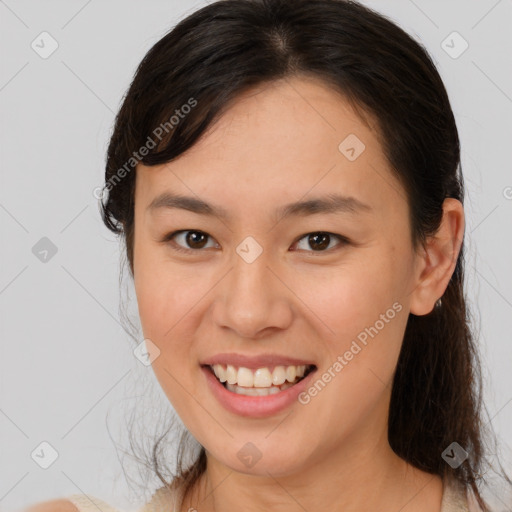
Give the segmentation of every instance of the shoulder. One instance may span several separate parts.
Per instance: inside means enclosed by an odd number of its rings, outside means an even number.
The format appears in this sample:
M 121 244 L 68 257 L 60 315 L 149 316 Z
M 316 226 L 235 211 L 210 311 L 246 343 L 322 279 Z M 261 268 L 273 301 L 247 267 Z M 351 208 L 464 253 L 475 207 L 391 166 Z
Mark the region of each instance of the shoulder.
M 22 510 L 19 512 L 79 512 L 79 510 L 72 502 L 67 499 L 57 499 L 38 503 L 30 505 L 29 507 Z
M 104 501 L 93 496 L 82 494 L 76 494 L 59 499 L 42 502 L 34 504 L 18 512 L 99 512 L 121 512 Z
M 82 494 L 74 494 L 61 499 L 53 500 L 34 504 L 24 509 L 16 512 L 122 512 L 106 502 L 93 496 Z M 142 506 L 137 512 L 168 512 L 180 509 L 181 503 L 181 491 L 177 488 L 172 489 L 166 486 L 156 490 L 152 496 L 149 502 Z
M 150 500 L 140 512 L 173 512 L 182 508 L 183 491 L 184 490 L 175 485 L 173 486 L 163 486 L 155 491 Z
M 441 512 L 482 512 L 480 508 L 476 504 L 476 503 L 468 499 L 468 493 L 466 487 L 458 481 L 452 478 L 450 479 L 446 478 L 443 483 L 444 485 L 444 489 L 442 503 Z

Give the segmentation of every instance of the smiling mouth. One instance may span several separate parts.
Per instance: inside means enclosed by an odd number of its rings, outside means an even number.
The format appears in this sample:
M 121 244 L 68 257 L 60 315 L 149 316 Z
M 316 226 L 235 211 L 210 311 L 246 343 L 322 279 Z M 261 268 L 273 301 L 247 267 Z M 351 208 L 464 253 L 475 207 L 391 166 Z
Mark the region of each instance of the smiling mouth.
M 284 366 L 266 367 L 253 370 L 248 368 L 229 365 L 214 364 L 216 365 L 204 365 L 227 390 L 236 394 L 248 396 L 266 396 L 279 393 L 295 385 L 306 377 L 312 372 L 316 370 L 316 365 Z

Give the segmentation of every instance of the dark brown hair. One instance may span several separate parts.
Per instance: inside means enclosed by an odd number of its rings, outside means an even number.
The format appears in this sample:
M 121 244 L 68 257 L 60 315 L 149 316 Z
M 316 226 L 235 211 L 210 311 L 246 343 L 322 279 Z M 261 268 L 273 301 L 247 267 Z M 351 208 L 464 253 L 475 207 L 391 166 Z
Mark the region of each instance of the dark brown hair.
M 188 16 L 152 47 L 141 62 L 117 116 L 107 155 L 102 215 L 107 228 L 124 237 L 128 262 L 133 277 L 134 194 L 136 162 L 151 166 L 171 161 L 188 150 L 241 93 L 257 85 L 293 76 L 315 77 L 344 95 L 364 119 L 365 113 L 377 120 L 376 131 L 392 171 L 403 185 L 409 206 L 411 231 L 415 249 L 439 229 L 444 198 L 464 199 L 458 131 L 445 87 L 435 66 L 424 47 L 386 17 L 350 0 L 224 0 L 212 3 Z M 484 462 L 481 377 L 471 320 L 464 296 L 464 247 L 462 243 L 456 266 L 440 305 L 424 317 L 410 314 L 393 382 L 389 421 L 389 441 L 393 450 L 408 463 L 427 472 L 457 480 L 473 492 L 483 510 L 487 509 L 478 487 Z M 206 453 L 203 447 L 191 468 L 184 468 L 180 449 L 175 481 L 182 482 L 188 491 L 206 469 Z M 469 457 L 455 470 L 440 455 L 454 441 L 467 450 Z M 156 443 L 153 455 L 154 471 L 166 482 L 159 469 Z

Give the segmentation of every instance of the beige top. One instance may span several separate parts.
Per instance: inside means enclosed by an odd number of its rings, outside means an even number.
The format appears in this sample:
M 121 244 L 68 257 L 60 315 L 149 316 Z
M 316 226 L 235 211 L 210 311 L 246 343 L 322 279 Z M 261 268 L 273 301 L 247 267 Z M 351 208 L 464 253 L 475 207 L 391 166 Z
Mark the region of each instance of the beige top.
M 149 502 L 141 507 L 135 512 L 181 512 L 179 507 L 182 504 L 178 502 L 180 498 L 179 493 L 171 491 L 165 487 L 161 487 L 153 495 Z M 464 491 L 457 487 L 455 482 L 453 485 L 445 484 L 442 501 L 441 512 L 471 512 L 472 508 L 468 508 L 468 503 Z M 101 500 L 81 493 L 65 497 L 77 507 L 80 512 L 98 512 L 99 509 L 103 512 L 122 512 Z

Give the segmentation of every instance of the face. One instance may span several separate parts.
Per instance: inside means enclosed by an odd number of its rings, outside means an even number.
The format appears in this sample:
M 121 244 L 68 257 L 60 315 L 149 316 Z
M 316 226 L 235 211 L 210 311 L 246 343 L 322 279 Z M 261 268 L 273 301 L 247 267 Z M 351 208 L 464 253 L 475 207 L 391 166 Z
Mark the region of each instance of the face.
M 387 414 L 392 379 L 408 318 L 416 259 L 410 237 L 408 207 L 404 190 L 392 175 L 376 135 L 356 114 L 345 99 L 319 81 L 297 78 L 265 85 L 240 96 L 213 127 L 192 148 L 173 163 L 152 167 L 137 166 L 135 199 L 134 280 L 143 333 L 160 351 L 152 366 L 163 389 L 188 430 L 217 462 L 241 473 L 287 475 L 340 456 L 355 458 L 362 448 L 387 443 Z M 219 380 L 228 377 L 244 388 L 259 389 L 264 396 L 249 396 L 228 390 Z M 301 366 L 315 370 L 285 390 L 286 385 L 273 386 L 273 394 L 267 394 L 271 382 L 282 383 L 285 374 L 293 384 L 293 371 L 301 373 Z M 214 362 L 221 365 L 218 380 L 209 368 Z M 188 197 L 189 201 L 177 201 L 175 196 Z

